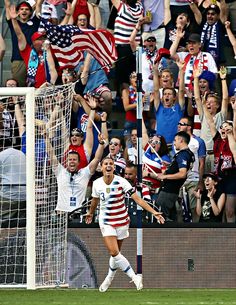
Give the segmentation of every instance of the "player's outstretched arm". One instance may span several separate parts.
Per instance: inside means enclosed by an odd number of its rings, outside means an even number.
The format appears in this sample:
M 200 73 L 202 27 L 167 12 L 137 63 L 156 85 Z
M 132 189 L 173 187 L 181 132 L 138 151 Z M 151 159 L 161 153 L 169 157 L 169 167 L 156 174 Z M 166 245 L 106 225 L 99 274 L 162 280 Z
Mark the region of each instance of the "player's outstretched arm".
M 147 211 L 153 214 L 156 219 L 157 219 L 160 224 L 164 224 L 165 220 L 163 216 L 161 214 L 163 213 L 155 211 L 149 204 L 137 195 L 137 193 L 133 193 L 131 196 L 134 201 L 140 206 Z

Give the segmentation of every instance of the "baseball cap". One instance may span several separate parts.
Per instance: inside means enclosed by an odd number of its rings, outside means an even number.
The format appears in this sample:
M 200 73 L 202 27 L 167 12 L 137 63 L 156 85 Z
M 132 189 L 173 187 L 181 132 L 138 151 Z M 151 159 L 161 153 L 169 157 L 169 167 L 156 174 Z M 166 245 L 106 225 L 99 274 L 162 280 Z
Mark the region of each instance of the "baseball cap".
M 156 37 L 152 34 L 150 34 L 146 36 L 144 40 L 145 41 L 156 41 Z
M 210 10 L 216 11 L 215 12 L 216 14 L 220 14 L 220 9 L 218 5 L 212 4 L 208 6 L 205 11 L 206 11 L 206 13 Z
M 46 37 L 46 36 L 45 32 L 38 32 L 40 31 L 36 32 L 31 36 L 31 41 L 33 42 L 38 39 L 42 37 Z
M 218 178 L 214 173 L 210 172 L 208 173 L 207 173 L 203 175 L 203 179 L 209 177 L 213 179 L 214 181 L 218 182 Z
M 22 7 L 20 6 L 25 6 L 29 8 L 31 12 L 33 11 L 32 7 L 29 2 L 25 1 L 23 1 L 19 3 L 16 7 L 16 11 L 17 11 Z
M 201 42 L 201 38 L 199 34 L 195 33 L 191 33 L 193 34 L 190 34 L 187 40 L 189 42 L 199 42 L 200 43 Z
M 71 130 L 70 134 L 71 136 L 75 135 L 78 136 L 82 136 L 83 138 L 84 134 L 82 130 L 78 128 L 75 128 Z

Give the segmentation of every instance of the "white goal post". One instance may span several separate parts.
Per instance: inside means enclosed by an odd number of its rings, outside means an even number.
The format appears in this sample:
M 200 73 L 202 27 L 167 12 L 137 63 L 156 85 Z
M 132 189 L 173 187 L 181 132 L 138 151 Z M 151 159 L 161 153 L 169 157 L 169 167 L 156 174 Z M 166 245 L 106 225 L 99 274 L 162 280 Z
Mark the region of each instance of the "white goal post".
M 27 215 L 26 216 L 27 220 L 26 222 L 27 256 L 27 289 L 35 289 L 35 228 L 35 205 L 30 203 L 35 202 L 35 131 L 34 126 L 35 116 L 35 88 L 21 87 L 12 89 L 12 87 L 6 87 L 4 88 L 0 88 L 0 96 L 25 96 L 26 112 L 26 125 L 27 133 L 26 150 L 31 153 L 26 154 L 26 211 Z
M 44 137 L 46 131 L 50 136 L 50 140 L 59 162 L 63 164 L 65 156 L 65 147 L 68 142 L 70 131 L 70 117 L 74 91 L 74 84 L 69 84 L 58 86 L 52 86 L 38 89 L 23 87 L 0 87 L 0 101 L 4 114 L 1 119 L 0 130 L 0 140 L 1 144 L 0 151 L 0 288 L 25 288 L 30 289 L 64 287 L 68 287 L 67 263 L 66 259 L 67 245 L 67 213 L 61 213 L 55 216 L 55 209 L 57 202 L 57 183 L 47 151 L 47 145 Z M 15 126 L 11 127 L 9 121 L 12 115 Z M 16 195 L 24 193 L 22 198 L 16 200 Z M 18 138 L 14 138 L 16 133 Z M 18 173 L 18 168 L 22 169 Z

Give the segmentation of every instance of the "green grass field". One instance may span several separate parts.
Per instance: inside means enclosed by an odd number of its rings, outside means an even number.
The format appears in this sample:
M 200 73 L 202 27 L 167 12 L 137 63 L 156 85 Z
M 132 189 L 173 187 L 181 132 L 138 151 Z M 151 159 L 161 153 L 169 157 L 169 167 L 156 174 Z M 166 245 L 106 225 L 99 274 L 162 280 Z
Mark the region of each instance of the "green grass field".
M 65 289 L 43 290 L 30 291 L 24 290 L 0 290 L 0 304 L 3 305 L 188 305 L 193 305 L 197 304 L 202 305 L 213 305 L 236 304 L 236 289 L 144 289 L 141 291 L 137 291 L 133 289 L 111 289 L 104 293 L 99 293 L 98 290 L 92 289 Z

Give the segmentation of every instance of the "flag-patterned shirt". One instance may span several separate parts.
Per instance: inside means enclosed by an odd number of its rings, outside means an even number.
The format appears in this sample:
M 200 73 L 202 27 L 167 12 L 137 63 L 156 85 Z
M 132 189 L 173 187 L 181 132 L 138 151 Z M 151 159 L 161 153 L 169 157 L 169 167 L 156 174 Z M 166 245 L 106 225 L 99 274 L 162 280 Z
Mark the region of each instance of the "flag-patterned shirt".
M 193 69 L 198 67 L 199 66 L 201 67 L 203 71 L 208 70 L 212 72 L 213 73 L 217 73 L 217 67 L 215 62 L 211 54 L 207 52 L 201 52 L 201 51 L 196 55 L 198 56 L 191 56 L 190 53 L 186 52 L 179 52 L 177 53 L 180 59 L 185 61 L 184 72 L 185 70 L 185 86 L 190 89 L 192 90 L 193 88 Z
M 93 182 L 92 197 L 99 198 L 100 200 L 100 206 L 99 223 L 101 224 L 110 225 L 114 227 L 123 226 L 127 225 L 130 221 L 125 203 L 125 194 L 128 193 L 132 195 L 135 191 L 129 182 L 125 179 L 119 176 L 115 175 L 111 183 L 112 184 L 107 185 L 104 180 L 103 177 L 99 178 Z
M 141 3 L 137 2 L 135 7 L 131 7 L 127 4 L 121 1 L 115 21 L 114 35 L 116 44 L 129 44 L 130 42 L 130 36 L 136 25 L 138 21 L 142 16 L 143 12 L 143 8 Z M 141 31 L 140 30 L 136 37 L 136 41 L 139 42 L 140 40 L 141 35 Z

